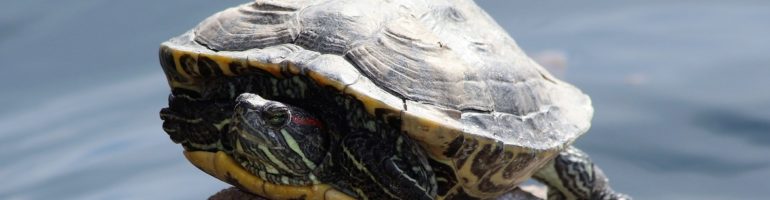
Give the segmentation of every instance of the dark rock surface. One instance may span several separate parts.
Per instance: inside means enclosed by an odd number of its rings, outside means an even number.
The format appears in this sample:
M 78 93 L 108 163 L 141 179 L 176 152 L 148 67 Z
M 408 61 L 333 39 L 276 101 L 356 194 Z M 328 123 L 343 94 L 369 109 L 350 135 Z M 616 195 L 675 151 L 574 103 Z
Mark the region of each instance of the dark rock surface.
M 268 199 L 242 191 L 238 189 L 235 187 L 231 187 L 222 190 L 218 192 L 210 197 L 209 196 L 209 200 L 268 200 Z

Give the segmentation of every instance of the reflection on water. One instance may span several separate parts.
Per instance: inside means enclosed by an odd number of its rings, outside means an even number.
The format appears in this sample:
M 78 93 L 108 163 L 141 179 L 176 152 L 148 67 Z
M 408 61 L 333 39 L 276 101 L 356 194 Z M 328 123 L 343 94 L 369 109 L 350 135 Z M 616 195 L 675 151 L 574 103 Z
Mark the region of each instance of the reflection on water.
M 704 111 L 698 114 L 692 122 L 697 126 L 702 127 L 711 133 L 718 134 L 725 134 L 729 137 L 739 137 L 743 138 L 748 142 L 765 146 L 770 146 L 770 120 L 765 120 L 749 116 L 745 114 L 732 111 L 715 111 Z
M 762 1 L 614 1 L 570 2 L 546 0 L 542 1 L 478 1 L 529 52 L 553 52 L 542 56 L 549 57 L 565 79 L 581 88 L 592 97 L 596 111 L 593 129 L 576 144 L 592 155 L 610 177 L 615 188 L 641 199 L 755 199 L 769 195 L 770 157 L 770 95 L 766 87 L 770 84 L 769 34 L 770 3 Z M 183 159 L 180 147 L 171 143 L 161 129 L 158 111 L 165 104 L 168 89 L 156 58 L 159 43 L 190 28 L 214 12 L 245 1 L 104 1 L 54 2 L 31 0 L 5 3 L 0 12 L 0 115 L 0 199 L 202 199 L 226 186 L 194 168 Z

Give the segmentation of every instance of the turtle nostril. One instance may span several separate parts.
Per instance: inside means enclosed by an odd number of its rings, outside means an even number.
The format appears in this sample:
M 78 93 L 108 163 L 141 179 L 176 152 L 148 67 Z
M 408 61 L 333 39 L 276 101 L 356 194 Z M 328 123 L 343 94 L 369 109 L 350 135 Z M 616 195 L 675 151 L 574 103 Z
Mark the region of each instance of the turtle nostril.
M 251 101 L 248 100 L 252 98 L 257 95 L 255 95 L 248 93 L 243 93 L 236 98 L 236 109 L 240 109 L 239 108 L 243 109 L 245 108 L 254 109 L 255 107 Z

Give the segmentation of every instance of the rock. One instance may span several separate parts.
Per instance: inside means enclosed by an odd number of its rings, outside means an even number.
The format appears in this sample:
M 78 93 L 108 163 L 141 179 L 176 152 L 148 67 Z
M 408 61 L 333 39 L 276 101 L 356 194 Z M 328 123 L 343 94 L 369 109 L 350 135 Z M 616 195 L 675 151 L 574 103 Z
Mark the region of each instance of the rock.
M 268 199 L 249 193 L 241 191 L 241 190 L 235 187 L 231 187 L 222 190 L 213 195 L 214 196 L 209 197 L 209 200 L 268 200 Z

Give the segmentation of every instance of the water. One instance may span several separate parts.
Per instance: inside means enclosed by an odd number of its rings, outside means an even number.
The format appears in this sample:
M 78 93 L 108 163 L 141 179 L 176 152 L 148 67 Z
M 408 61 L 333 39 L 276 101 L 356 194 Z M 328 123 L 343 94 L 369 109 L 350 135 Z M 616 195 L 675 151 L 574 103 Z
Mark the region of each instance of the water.
M 551 51 L 568 62 L 562 76 L 592 96 L 596 112 L 592 130 L 576 144 L 589 153 L 611 178 L 614 187 L 639 199 L 760 199 L 770 195 L 770 115 L 770 58 L 767 54 L 770 50 L 770 1 L 611 1 L 571 2 L 543 0 L 539 1 L 478 1 L 532 56 Z M 202 199 L 227 186 L 202 173 L 184 160 L 179 146 L 171 143 L 163 131 L 157 112 L 165 103 L 168 90 L 157 60 L 157 44 L 187 30 L 209 15 L 244 1 L 107 1 L 103 0 L 59 1 L 28 0 L 3 3 L 0 11 L 0 152 L 0 199 Z

